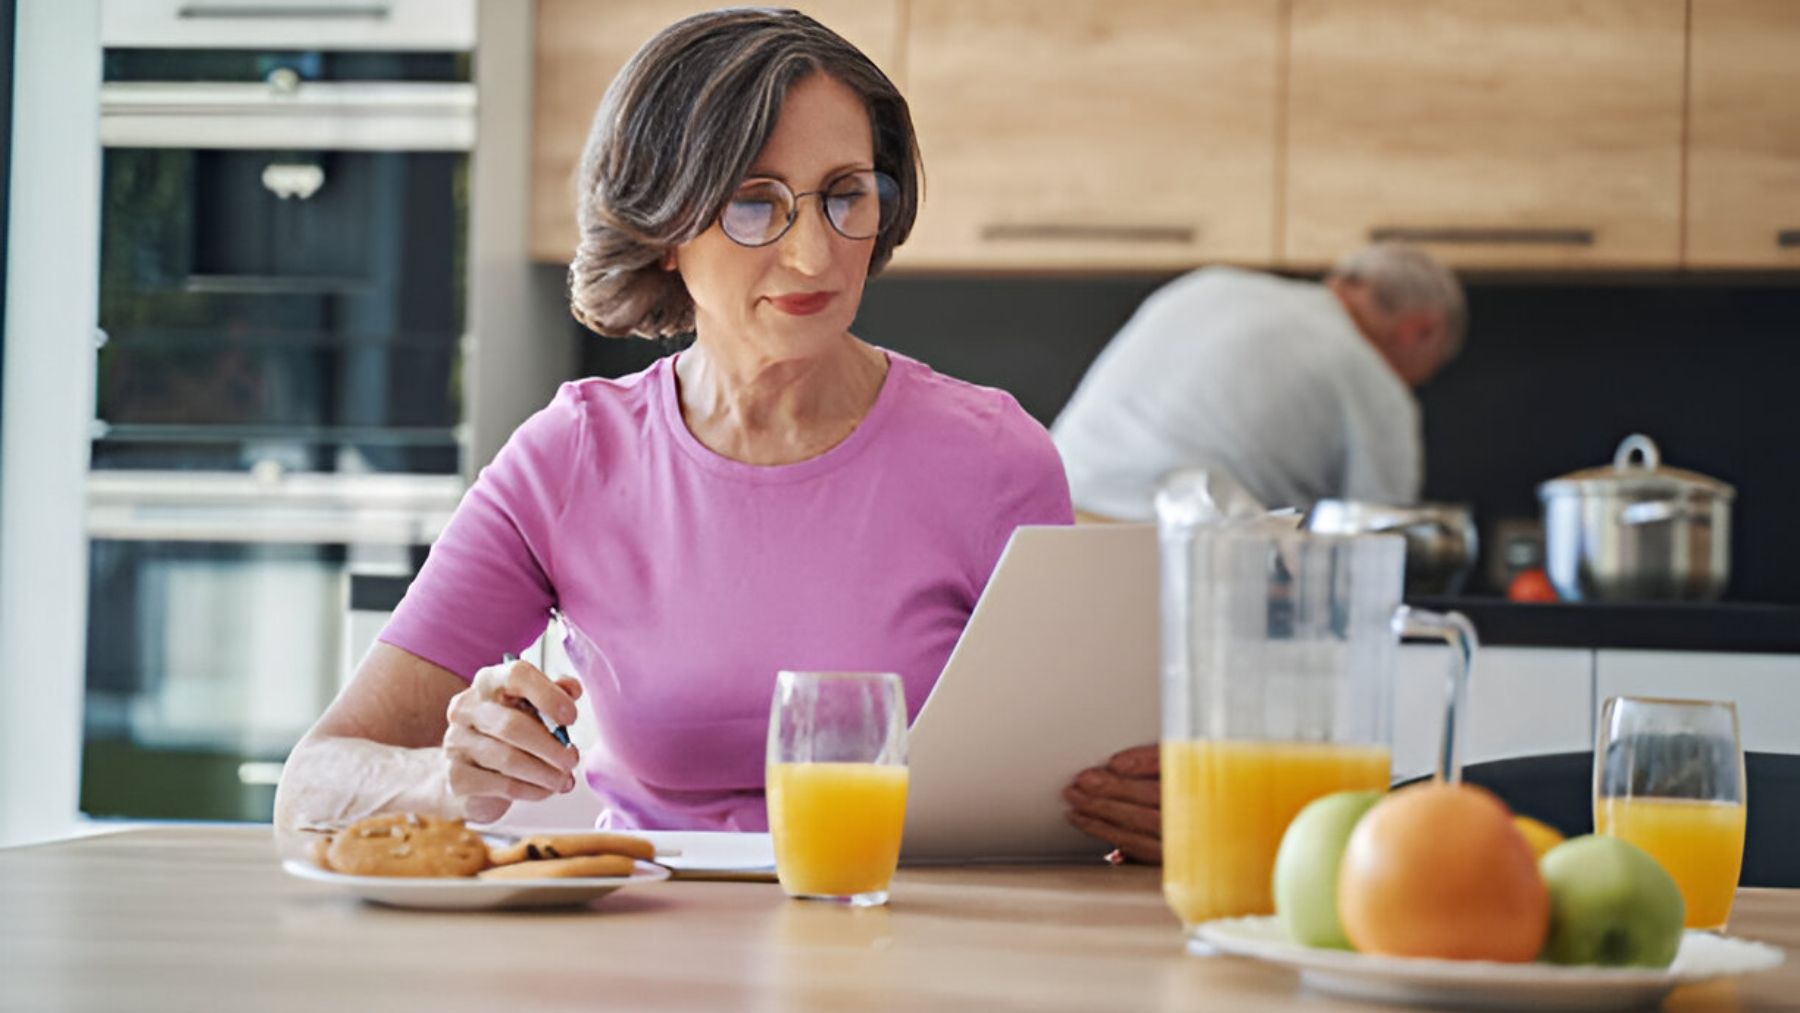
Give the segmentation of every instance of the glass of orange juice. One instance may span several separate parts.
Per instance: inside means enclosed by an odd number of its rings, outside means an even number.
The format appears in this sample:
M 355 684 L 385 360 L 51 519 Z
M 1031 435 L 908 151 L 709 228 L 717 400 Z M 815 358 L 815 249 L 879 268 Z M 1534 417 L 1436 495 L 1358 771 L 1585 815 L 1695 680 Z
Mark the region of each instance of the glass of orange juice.
M 886 904 L 899 855 L 908 785 L 906 762 L 907 712 L 901 680 L 895 673 L 808 672 L 780 671 L 773 700 L 767 749 L 766 796 L 778 878 L 789 897 L 838 901 L 859 907 Z
M 1384 790 L 1390 785 L 1392 684 L 1399 634 L 1442 638 L 1457 647 L 1440 754 L 1440 774 L 1456 779 L 1457 721 L 1476 636 L 1465 618 L 1406 609 L 1401 603 L 1406 542 L 1396 534 L 1325 534 L 1300 530 L 1275 518 L 1222 519 L 1184 494 L 1181 475 L 1164 486 L 1157 503 L 1162 554 L 1163 650 L 1161 771 L 1164 896 L 1188 931 L 1190 951 L 1208 953 L 1194 929 L 1210 919 L 1275 913 L 1271 877 L 1281 838 L 1299 810 L 1320 796 L 1343 790 Z
M 1674 879 L 1686 903 L 1686 926 L 1697 929 L 1723 931 L 1731 910 L 1741 870 L 1746 831 L 1747 801 L 1744 761 L 1734 704 L 1729 702 L 1663 699 L 1622 696 L 1609 698 L 1603 706 L 1595 752 L 1594 815 L 1596 832 L 1628 840 L 1653 856 Z

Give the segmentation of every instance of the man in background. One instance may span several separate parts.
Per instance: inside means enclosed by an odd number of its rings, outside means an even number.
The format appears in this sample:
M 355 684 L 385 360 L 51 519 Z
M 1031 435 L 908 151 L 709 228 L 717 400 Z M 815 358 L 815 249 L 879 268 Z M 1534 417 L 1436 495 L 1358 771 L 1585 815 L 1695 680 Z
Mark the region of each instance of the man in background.
M 1065 464 L 1079 519 L 1150 521 L 1156 489 L 1168 473 L 1193 467 L 1226 472 L 1267 507 L 1301 506 L 1332 497 L 1400 504 L 1417 502 L 1422 480 L 1419 410 L 1413 392 L 1458 352 L 1465 328 L 1466 304 L 1456 277 L 1422 250 L 1395 244 L 1376 244 L 1347 255 L 1320 284 L 1227 268 L 1205 268 L 1180 277 L 1152 295 L 1097 359 L 1051 431 Z M 1158 748 L 1153 744 L 1129 748 L 1078 775 L 1063 791 L 1071 824 L 1116 848 L 1115 855 L 1147 862 L 1162 861 Z
M 1078 516 L 1092 520 L 1150 521 L 1155 492 L 1166 474 L 1195 467 L 1225 472 L 1268 507 L 1303 507 L 1321 498 L 1346 498 L 1398 505 L 1417 502 L 1423 480 L 1419 407 L 1411 390 L 1432 377 L 1460 349 L 1466 318 L 1464 295 L 1453 273 L 1419 248 L 1383 242 L 1350 253 L 1319 284 L 1225 267 L 1202 268 L 1178 278 L 1153 294 L 1098 357 L 1051 430 L 1063 458 Z

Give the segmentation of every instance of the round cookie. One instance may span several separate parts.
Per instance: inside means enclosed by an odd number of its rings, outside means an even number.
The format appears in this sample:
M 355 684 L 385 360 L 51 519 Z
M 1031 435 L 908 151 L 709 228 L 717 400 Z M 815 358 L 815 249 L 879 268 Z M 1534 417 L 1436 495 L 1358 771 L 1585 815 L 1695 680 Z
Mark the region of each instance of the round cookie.
M 529 836 L 504 847 L 493 848 L 491 856 L 494 865 L 506 865 L 521 862 L 595 855 L 619 855 L 649 861 L 655 857 L 655 844 L 643 838 L 617 833 L 594 832 L 566 834 L 541 834 Z
M 577 878 L 610 878 L 631 876 L 636 864 L 632 857 L 616 854 L 599 854 L 573 857 L 526 861 L 496 866 L 477 874 L 481 879 L 516 880 Z
M 426 877 L 469 877 L 487 867 L 491 862 L 485 842 L 459 820 L 447 820 L 413 814 L 389 814 L 360 820 L 336 834 L 325 854 L 331 870 L 352 875 Z

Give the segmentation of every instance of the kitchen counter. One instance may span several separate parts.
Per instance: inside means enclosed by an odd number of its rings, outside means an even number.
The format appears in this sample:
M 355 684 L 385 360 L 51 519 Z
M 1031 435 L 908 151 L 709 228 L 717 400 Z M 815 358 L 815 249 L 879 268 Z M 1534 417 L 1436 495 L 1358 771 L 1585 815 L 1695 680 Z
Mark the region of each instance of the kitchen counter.
M 1368 1013 L 1388 1006 L 1330 999 L 1301 991 L 1292 973 L 1246 960 L 1186 956 L 1177 923 L 1162 903 L 1157 870 L 1130 865 L 902 869 L 891 907 L 861 910 L 786 900 L 772 883 L 672 882 L 622 890 L 590 908 L 532 913 L 429 913 L 368 906 L 279 870 L 268 826 L 166 826 L 0 852 L 0 1008 L 67 1010 L 318 1009 L 427 1010 L 757 1009 L 1310 1010 Z M 1781 968 L 1745 980 L 1681 988 L 1670 1000 L 1675 1006 L 1725 1010 L 1786 1008 L 1800 988 L 1800 961 L 1790 958 Z M 1732 932 L 1800 952 L 1800 891 L 1740 890 Z
M 1496 597 L 1421 597 L 1408 602 L 1425 609 L 1461 611 L 1473 621 L 1484 646 L 1550 647 L 1787 654 L 1800 653 L 1800 606 L 1728 602 L 1652 603 L 1519 603 Z

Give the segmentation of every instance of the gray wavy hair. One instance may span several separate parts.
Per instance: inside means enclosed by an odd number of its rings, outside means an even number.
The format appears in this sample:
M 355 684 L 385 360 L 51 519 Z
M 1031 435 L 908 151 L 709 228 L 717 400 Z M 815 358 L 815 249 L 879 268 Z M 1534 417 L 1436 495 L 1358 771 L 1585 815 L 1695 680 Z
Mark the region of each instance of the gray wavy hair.
M 1463 289 L 1453 272 L 1422 248 L 1398 242 L 1377 242 L 1345 255 L 1331 269 L 1329 276 L 1366 285 L 1383 311 L 1394 313 L 1423 309 L 1443 312 L 1448 343 L 1446 361 L 1461 350 L 1467 326 L 1467 309 Z
M 874 167 L 894 178 L 899 190 L 894 215 L 875 240 L 868 272 L 875 275 L 910 232 L 917 210 L 922 170 L 908 105 L 890 79 L 860 50 L 807 15 L 788 9 L 738 8 L 694 15 L 665 28 L 637 51 L 609 87 L 596 112 L 578 170 L 578 241 L 569 272 L 570 309 L 577 320 L 603 335 L 667 338 L 694 330 L 694 305 L 679 274 L 662 266 L 669 251 L 708 229 L 771 135 L 788 88 L 809 75 L 823 72 L 859 94 L 868 108 L 874 141 Z

